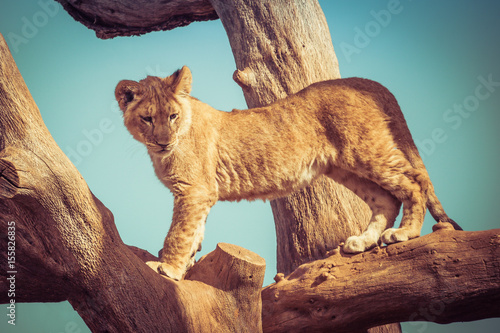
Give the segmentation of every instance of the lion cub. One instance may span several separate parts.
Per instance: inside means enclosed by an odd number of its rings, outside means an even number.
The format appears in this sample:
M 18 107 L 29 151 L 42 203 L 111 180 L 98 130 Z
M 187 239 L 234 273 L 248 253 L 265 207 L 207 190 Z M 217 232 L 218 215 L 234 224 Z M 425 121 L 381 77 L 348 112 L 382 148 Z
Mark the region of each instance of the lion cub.
M 219 111 L 190 96 L 192 77 L 189 69 L 185 67 L 166 78 L 149 77 L 139 82 L 125 80 L 116 85 L 115 96 L 124 115 L 124 123 L 135 139 L 146 145 L 157 176 L 175 194 L 173 220 L 165 240 L 160 262 L 147 263 L 155 270 L 179 281 L 194 262 L 194 256 L 201 244 L 206 219 L 210 209 L 218 200 L 265 199 L 270 200 L 287 195 L 306 186 L 322 174 L 328 176 L 352 190 L 368 204 L 373 212 L 369 226 L 361 235 L 347 238 L 343 250 L 350 253 L 358 253 L 374 247 L 381 241 L 387 244 L 403 241 L 419 236 L 427 206 L 436 221 L 451 222 L 457 229 L 461 228 L 447 216 L 435 194 L 428 175 L 395 98 L 386 88 L 375 82 L 358 78 L 340 79 L 316 83 L 295 94 L 264 107 L 228 112 Z M 403 215 L 400 228 L 391 228 L 403 202 Z

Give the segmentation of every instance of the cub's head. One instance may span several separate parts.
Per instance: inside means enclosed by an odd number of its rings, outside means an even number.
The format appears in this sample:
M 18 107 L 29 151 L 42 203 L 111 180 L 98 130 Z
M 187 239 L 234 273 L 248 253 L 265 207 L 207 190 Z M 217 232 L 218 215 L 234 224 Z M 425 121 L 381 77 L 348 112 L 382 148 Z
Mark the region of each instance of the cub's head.
M 115 96 L 124 115 L 125 125 L 134 138 L 146 145 L 150 153 L 160 155 L 169 154 L 177 145 L 182 138 L 183 134 L 187 133 L 191 125 L 190 95 L 192 78 L 189 68 L 185 66 L 167 78 L 149 77 L 138 82 L 129 80 L 120 81 L 115 90 Z

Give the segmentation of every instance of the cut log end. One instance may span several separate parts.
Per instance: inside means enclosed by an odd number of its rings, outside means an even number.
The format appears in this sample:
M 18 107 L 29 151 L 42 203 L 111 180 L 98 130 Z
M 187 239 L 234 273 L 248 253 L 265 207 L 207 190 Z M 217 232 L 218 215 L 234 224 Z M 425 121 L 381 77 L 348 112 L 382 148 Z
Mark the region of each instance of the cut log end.
M 263 282 L 265 270 L 265 260 L 256 254 L 244 248 L 235 245 L 224 243 L 219 243 L 214 251 L 201 258 L 187 273 L 185 279 L 188 280 L 196 280 L 225 291 L 236 289 L 242 284 L 261 287 Z
M 255 253 L 251 251 L 236 245 L 225 243 L 217 243 L 217 250 L 221 251 L 227 255 L 237 260 L 245 262 L 250 265 L 257 267 L 261 267 L 265 268 L 265 260 L 261 257 Z
M 248 67 L 243 70 L 236 70 L 233 74 L 233 80 L 243 89 L 248 89 L 255 85 L 256 81 L 255 75 L 253 71 L 249 68 Z

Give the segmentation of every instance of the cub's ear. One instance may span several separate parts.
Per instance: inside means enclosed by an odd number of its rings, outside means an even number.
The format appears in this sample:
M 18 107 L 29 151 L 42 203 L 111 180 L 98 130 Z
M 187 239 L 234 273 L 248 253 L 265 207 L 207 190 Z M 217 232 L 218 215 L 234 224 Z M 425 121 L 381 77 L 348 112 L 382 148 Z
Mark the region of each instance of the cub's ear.
M 118 83 L 115 89 L 115 97 L 118 102 L 120 108 L 124 113 L 127 107 L 130 102 L 134 100 L 135 96 L 141 92 L 142 88 L 138 82 L 130 80 L 123 80 Z
M 172 89 L 175 94 L 184 95 L 186 96 L 190 94 L 191 90 L 192 81 L 192 77 L 190 69 L 186 66 L 183 66 L 182 68 L 173 74 L 174 78 L 174 82 L 172 86 Z

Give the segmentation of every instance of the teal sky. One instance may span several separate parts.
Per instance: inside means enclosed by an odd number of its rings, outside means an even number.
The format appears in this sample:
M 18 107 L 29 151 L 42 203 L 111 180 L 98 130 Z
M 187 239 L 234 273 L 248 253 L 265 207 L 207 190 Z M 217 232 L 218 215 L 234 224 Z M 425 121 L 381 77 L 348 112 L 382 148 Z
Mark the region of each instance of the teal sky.
M 52 0 L 29 1 L 1 0 L 0 5 L 0 29 L 54 139 L 77 167 L 93 192 L 113 213 L 117 227 L 124 242 L 156 253 L 161 246 L 171 221 L 173 204 L 171 194 L 156 178 L 145 148 L 133 139 L 124 127 L 113 93 L 116 85 L 122 79 L 141 79 L 148 75 L 166 76 L 186 64 L 193 72 L 193 96 L 221 110 L 246 107 L 241 90 L 232 80 L 235 64 L 225 32 L 220 21 L 197 23 L 171 31 L 151 33 L 143 36 L 98 40 L 94 33 L 75 21 Z M 499 149 L 500 99 L 500 3 L 492 0 L 464 1 L 407 0 L 365 1 L 319 0 L 327 19 L 343 77 L 358 76 L 376 80 L 387 86 L 397 98 L 423 157 L 439 198 L 448 214 L 467 230 L 499 229 L 500 169 Z M 272 283 L 276 270 L 276 245 L 274 224 L 269 202 L 240 203 L 218 203 L 209 214 L 202 254 L 212 251 L 219 241 L 237 244 L 257 253 L 266 259 L 267 267 L 265 285 Z M 8 326 L 5 314 L 0 321 L 0 332 L 89 332 L 86 326 L 66 301 L 59 304 L 18 304 L 16 327 Z M 403 324 L 404 332 L 497 332 L 500 320 L 492 319 L 473 323 L 441 325 L 420 322 Z M 429 233 L 434 222 L 428 214 L 422 233 Z

